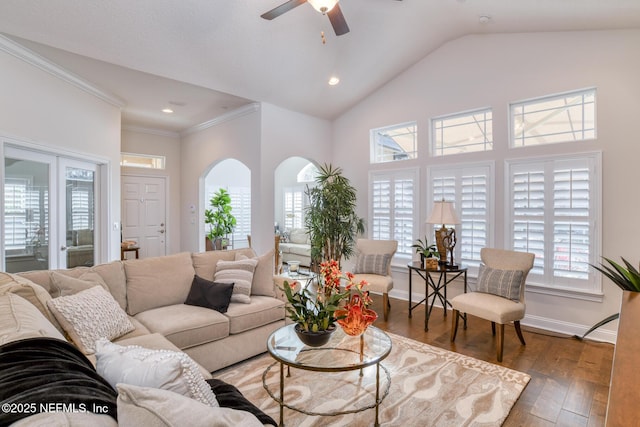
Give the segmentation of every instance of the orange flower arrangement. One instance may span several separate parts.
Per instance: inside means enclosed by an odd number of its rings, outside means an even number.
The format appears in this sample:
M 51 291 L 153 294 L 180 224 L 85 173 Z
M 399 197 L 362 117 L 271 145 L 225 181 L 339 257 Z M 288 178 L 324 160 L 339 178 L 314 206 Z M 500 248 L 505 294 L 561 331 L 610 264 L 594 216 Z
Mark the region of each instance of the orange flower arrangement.
M 352 336 L 356 336 L 364 333 L 368 326 L 374 322 L 377 318 L 377 314 L 374 310 L 367 308 L 372 302 L 368 291 L 362 289 L 369 284 L 363 280 L 358 283 L 354 283 L 354 275 L 348 271 L 345 275 L 347 280 L 346 290 L 351 294 L 349 300 L 345 303 L 344 308 L 336 310 L 335 314 L 337 319 L 337 323 L 341 325 L 345 333 Z

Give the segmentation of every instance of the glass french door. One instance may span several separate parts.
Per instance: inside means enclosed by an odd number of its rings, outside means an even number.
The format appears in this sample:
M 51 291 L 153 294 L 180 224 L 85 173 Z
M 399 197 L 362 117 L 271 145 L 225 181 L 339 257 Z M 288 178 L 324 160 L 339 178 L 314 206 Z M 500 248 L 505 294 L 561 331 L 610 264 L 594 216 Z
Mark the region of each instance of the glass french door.
M 88 162 L 72 160 L 53 155 L 10 147 L 4 147 L 4 242 L 3 271 L 14 272 L 94 265 L 96 257 L 96 244 L 95 233 L 97 229 L 96 213 L 97 165 Z

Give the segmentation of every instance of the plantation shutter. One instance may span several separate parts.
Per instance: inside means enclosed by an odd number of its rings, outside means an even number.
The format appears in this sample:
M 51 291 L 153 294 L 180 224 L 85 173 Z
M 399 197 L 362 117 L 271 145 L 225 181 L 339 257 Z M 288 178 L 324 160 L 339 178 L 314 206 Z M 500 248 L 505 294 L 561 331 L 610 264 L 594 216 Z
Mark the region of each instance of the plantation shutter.
M 397 172 L 374 173 L 370 176 L 371 220 L 371 228 L 370 232 L 371 238 L 378 240 L 398 240 L 398 248 L 395 256 L 409 259 L 412 255 L 412 247 L 414 236 L 416 205 L 416 194 L 415 186 L 417 173 L 413 170 Z
M 531 252 L 536 255 L 534 267 L 529 274 L 542 280 L 540 285 L 549 287 L 558 286 L 577 290 L 596 291 L 598 284 L 594 274 L 590 272 L 589 264 L 593 262 L 597 239 L 599 232 L 596 226 L 596 216 L 597 196 L 593 189 L 599 187 L 595 171 L 596 166 L 599 162 L 599 153 L 560 159 L 548 159 L 536 162 L 509 162 L 511 185 L 512 216 L 511 220 L 512 246 L 514 250 Z
M 490 196 L 492 177 L 492 170 L 489 164 L 458 167 L 430 168 L 428 172 L 431 184 L 431 202 L 442 201 L 453 202 L 461 224 L 444 224 L 448 227 L 454 227 L 456 231 L 457 241 L 454 258 L 459 265 L 461 263 L 468 267 L 478 267 L 480 263 L 480 250 L 489 245 L 489 232 L 488 227 L 491 211 Z M 434 239 L 435 231 L 440 228 L 443 224 L 433 224 L 433 231 L 427 239 Z
M 251 189 L 246 187 L 229 187 L 229 192 L 231 200 L 232 213 L 236 220 L 236 225 L 232 234 L 232 240 L 236 248 L 237 247 L 244 247 L 247 236 L 251 234 Z M 248 241 L 245 245 L 248 246 Z
M 284 189 L 284 224 L 285 230 L 290 230 L 294 228 L 303 228 L 304 190 L 302 186 L 297 186 L 295 187 L 288 187 Z

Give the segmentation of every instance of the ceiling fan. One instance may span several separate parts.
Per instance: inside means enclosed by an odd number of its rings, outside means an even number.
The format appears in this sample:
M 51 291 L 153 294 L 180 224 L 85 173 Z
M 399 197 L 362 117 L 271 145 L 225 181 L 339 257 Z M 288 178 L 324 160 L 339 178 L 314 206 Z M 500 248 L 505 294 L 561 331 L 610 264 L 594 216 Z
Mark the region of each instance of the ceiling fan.
M 350 31 L 343 14 L 338 3 L 340 0 L 290 0 L 261 15 L 262 18 L 269 20 L 276 18 L 292 9 L 305 3 L 309 3 L 315 9 L 319 12 L 327 15 L 336 34 L 338 36 L 348 33 Z

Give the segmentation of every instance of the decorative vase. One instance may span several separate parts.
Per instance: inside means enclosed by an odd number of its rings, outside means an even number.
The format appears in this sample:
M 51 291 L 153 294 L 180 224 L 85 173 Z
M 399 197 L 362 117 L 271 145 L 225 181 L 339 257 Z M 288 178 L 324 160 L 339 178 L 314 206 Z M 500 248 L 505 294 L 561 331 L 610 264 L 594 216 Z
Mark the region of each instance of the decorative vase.
M 335 316 L 339 318 L 338 323 L 346 334 L 352 336 L 357 336 L 362 334 L 366 331 L 367 327 L 373 323 L 377 318 L 377 313 L 374 311 L 365 307 L 360 298 L 359 295 L 354 295 L 350 304 L 349 304 L 343 309 L 335 310 Z
M 425 269 L 434 270 L 438 268 L 438 259 L 436 258 L 430 257 L 432 258 L 426 258 L 424 263 L 424 267 Z
M 310 331 L 306 331 L 301 328 L 299 324 L 296 324 L 294 329 L 299 339 L 306 345 L 312 347 L 319 347 L 325 344 L 329 341 L 331 335 L 336 329 L 336 325 L 330 325 L 328 329 L 326 330 L 314 332 Z

